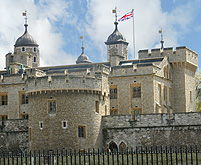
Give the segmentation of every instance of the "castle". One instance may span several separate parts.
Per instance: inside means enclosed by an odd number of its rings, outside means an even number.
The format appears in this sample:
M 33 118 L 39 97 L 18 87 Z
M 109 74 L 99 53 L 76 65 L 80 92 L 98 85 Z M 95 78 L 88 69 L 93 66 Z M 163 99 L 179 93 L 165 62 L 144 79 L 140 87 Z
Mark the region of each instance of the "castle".
M 108 144 L 113 148 L 119 149 L 136 145 L 152 145 L 157 141 L 178 144 L 188 143 L 189 145 L 193 141 L 198 144 L 200 133 L 200 113 L 196 113 L 195 98 L 195 73 L 198 66 L 198 54 L 186 47 L 169 48 L 146 50 L 140 50 L 138 53 L 139 59 L 128 60 L 128 43 L 118 29 L 118 23 L 115 22 L 115 31 L 110 35 L 105 43 L 107 46 L 107 62 L 96 63 L 92 63 L 84 52 L 84 48 L 82 45 L 82 53 L 77 59 L 76 64 L 59 66 L 44 67 L 40 67 L 40 59 L 39 46 L 36 41 L 28 32 L 28 25 L 25 23 L 25 33 L 15 41 L 14 52 L 6 54 L 6 69 L 0 72 L 0 120 L 2 120 L 0 134 L 2 139 L 0 145 L 5 147 L 9 143 L 15 143 L 14 147 L 32 150 L 74 148 L 102 148 Z M 175 141 L 162 137 L 166 131 L 173 132 L 178 130 L 183 131 L 187 140 L 180 143 L 176 139 L 181 138 L 181 133 L 179 136 L 171 134 Z M 194 135 L 189 135 L 189 130 L 194 132 Z M 197 141 L 190 136 L 197 136 Z M 157 133 L 157 137 L 153 138 Z M 192 141 L 188 141 L 190 137 Z M 164 140 L 157 140 L 161 138 Z

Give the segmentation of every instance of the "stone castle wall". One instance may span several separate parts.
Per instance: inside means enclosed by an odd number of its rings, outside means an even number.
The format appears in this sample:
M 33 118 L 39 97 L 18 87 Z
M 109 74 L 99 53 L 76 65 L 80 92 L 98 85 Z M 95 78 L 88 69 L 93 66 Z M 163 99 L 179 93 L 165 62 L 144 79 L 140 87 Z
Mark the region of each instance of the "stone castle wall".
M 104 145 L 108 144 L 113 141 L 118 145 L 123 142 L 129 147 L 141 146 L 172 145 L 197 145 L 201 143 L 201 113 L 191 112 L 193 113 L 184 113 L 170 114 L 172 115 L 166 114 L 153 114 L 137 115 L 135 120 L 133 121 L 131 115 L 111 116 L 103 116 L 103 133 Z
M 10 151 L 15 152 L 21 152 L 28 151 L 29 142 L 28 135 L 28 120 L 14 119 L 16 120 L 12 120 L 0 121 L 0 152 L 6 152 Z

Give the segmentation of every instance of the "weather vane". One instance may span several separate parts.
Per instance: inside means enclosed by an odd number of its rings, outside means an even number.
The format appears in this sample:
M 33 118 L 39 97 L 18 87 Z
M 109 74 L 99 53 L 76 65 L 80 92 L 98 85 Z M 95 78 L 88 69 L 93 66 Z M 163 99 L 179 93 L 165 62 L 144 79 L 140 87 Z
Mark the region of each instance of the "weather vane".
M 117 22 L 117 7 L 114 7 L 116 8 L 112 10 L 112 13 L 115 13 L 115 22 Z
M 80 39 L 82 40 L 82 48 L 81 46 L 82 50 L 82 55 L 84 52 L 84 44 L 83 35 L 83 33 L 81 37 L 80 35 Z
M 27 24 L 27 18 L 28 20 L 27 15 L 27 11 L 25 10 L 26 11 L 22 13 L 22 16 L 26 17 L 25 18 L 25 24 Z
M 159 34 L 161 34 L 161 42 L 160 40 L 161 46 L 161 50 L 165 49 L 164 48 L 164 43 L 163 38 L 162 27 L 159 31 Z

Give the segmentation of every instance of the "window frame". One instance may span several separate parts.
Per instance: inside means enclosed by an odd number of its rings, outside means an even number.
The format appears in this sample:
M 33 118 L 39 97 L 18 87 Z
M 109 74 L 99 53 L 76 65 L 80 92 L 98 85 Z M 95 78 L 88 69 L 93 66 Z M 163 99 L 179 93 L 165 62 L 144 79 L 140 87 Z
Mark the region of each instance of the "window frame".
M 3 106 L 8 105 L 8 93 L 6 92 L 2 92 L 4 93 L 0 93 L 0 105 Z
M 110 99 L 117 99 L 117 95 L 118 91 L 117 89 L 117 85 L 111 85 L 110 88 Z
M 56 114 L 57 112 L 57 100 L 55 99 L 48 99 L 47 102 L 47 110 L 48 114 Z M 54 109 L 56 110 L 53 110 Z
M 77 133 L 78 137 L 79 138 L 86 138 L 86 125 L 78 125 L 78 130 L 77 128 L 78 134 Z M 79 130 L 82 128 L 84 130 Z

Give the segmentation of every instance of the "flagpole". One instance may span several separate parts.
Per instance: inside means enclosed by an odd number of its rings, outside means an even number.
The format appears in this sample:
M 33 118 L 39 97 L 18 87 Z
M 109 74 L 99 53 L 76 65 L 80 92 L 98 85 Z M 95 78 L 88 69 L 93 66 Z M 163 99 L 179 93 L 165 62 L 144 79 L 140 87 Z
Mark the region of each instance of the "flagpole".
M 133 11 L 133 48 L 134 58 L 135 60 L 135 34 L 134 21 L 134 8 Z

